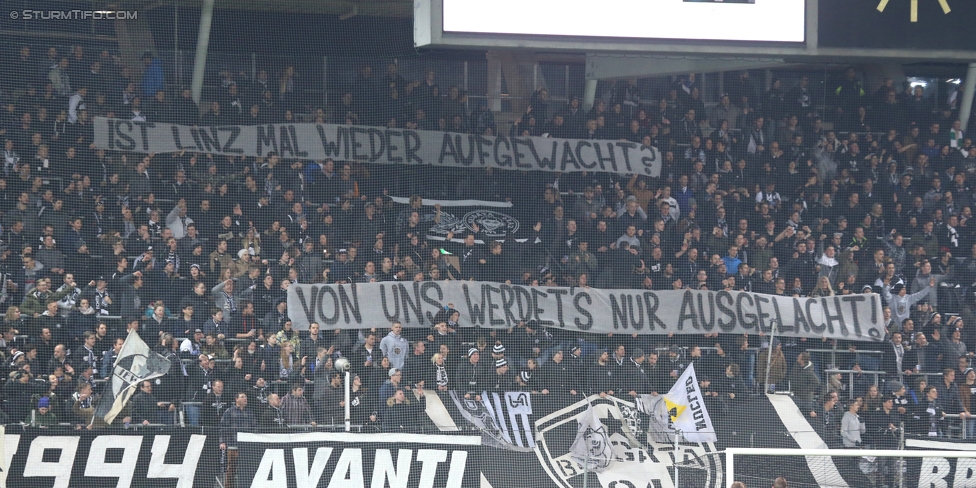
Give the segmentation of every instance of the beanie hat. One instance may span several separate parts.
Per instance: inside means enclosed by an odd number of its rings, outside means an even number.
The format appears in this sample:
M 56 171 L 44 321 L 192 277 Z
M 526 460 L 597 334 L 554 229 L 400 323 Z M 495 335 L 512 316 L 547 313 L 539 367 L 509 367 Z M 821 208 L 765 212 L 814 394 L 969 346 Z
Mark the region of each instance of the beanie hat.
M 50 401 L 49 397 L 44 396 L 46 397 L 41 397 L 38 401 L 38 405 L 37 403 L 38 408 L 48 408 L 50 405 Z
M 468 350 L 467 357 L 471 358 L 474 354 L 478 354 L 479 352 L 479 350 L 477 348 L 473 347 Z
M 495 361 L 495 366 L 496 368 L 500 368 L 506 366 L 507 364 L 507 360 L 503 358 L 504 359 L 499 359 Z
M 532 375 L 530 371 L 523 371 L 520 373 L 520 377 L 523 382 L 527 383 L 531 380 Z
M 396 368 L 391 368 L 389 371 L 389 377 L 391 377 L 400 372 L 401 371 Z
M 904 384 L 899 381 L 894 380 L 892 381 L 888 381 L 887 383 L 889 386 L 891 392 L 893 393 L 899 391 L 904 388 L 905 388 Z
M 496 343 L 493 348 L 492 353 L 495 354 L 504 354 L 506 350 L 503 344 L 499 343 Z

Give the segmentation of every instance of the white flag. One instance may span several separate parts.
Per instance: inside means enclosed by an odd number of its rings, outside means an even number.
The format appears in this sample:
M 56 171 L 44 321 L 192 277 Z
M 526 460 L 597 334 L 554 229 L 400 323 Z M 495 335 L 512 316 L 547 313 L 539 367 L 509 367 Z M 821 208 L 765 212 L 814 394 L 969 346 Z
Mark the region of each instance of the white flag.
M 594 408 L 590 404 L 586 411 L 578 417 L 579 426 L 577 435 L 571 447 L 571 455 L 572 459 L 589 471 L 600 472 L 608 468 L 613 458 L 612 446 L 605 427 L 598 417 Z
M 709 415 L 706 409 L 694 368 L 693 362 L 685 370 L 671 389 L 665 396 L 664 401 L 671 424 L 676 431 L 680 431 L 683 439 L 692 442 L 716 442 L 717 438 Z
M 114 364 L 113 373 L 99 401 L 95 416 L 101 417 L 110 425 L 131 397 L 137 392 L 142 381 L 151 380 L 166 374 L 171 366 L 168 359 L 151 350 L 135 331 L 130 331 L 124 344 Z

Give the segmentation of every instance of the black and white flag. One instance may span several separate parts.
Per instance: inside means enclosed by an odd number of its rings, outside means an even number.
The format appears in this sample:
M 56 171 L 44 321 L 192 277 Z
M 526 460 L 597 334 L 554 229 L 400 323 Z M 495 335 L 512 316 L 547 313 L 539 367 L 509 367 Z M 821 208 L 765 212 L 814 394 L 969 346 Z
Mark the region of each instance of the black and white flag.
M 472 398 L 464 398 L 463 393 L 451 390 L 450 395 L 460 415 L 484 434 L 483 444 L 508 450 L 530 452 L 535 448 L 535 443 L 530 418 L 532 414 L 531 396 L 525 392 L 484 392 L 480 399 Z
M 477 243 L 483 244 L 495 240 L 504 241 L 511 239 L 522 243 L 527 235 L 524 231 L 519 234 L 520 222 L 525 216 L 525 209 L 516 208 L 511 202 L 503 202 L 476 200 L 441 200 L 423 199 L 421 207 L 414 207 L 408 204 L 409 200 L 399 197 L 392 197 L 393 202 L 398 204 L 395 208 L 397 230 L 401 231 L 409 225 L 411 213 L 415 211 L 419 214 L 419 230 L 426 234 L 421 236 L 421 240 L 445 241 L 448 233 L 454 232 L 454 242 L 462 242 L 465 234 L 469 232 L 475 233 Z
M 111 424 L 121 411 L 127 402 L 137 391 L 142 381 L 151 380 L 166 374 L 170 367 L 170 363 L 166 358 L 151 350 L 148 346 L 135 331 L 130 331 L 114 364 L 111 380 L 106 385 L 96 411 L 96 416 L 104 419 L 107 424 Z
M 587 409 L 577 420 L 579 424 L 577 435 L 571 447 L 571 458 L 588 471 L 600 472 L 608 468 L 615 457 L 606 427 L 602 424 L 591 404 Z

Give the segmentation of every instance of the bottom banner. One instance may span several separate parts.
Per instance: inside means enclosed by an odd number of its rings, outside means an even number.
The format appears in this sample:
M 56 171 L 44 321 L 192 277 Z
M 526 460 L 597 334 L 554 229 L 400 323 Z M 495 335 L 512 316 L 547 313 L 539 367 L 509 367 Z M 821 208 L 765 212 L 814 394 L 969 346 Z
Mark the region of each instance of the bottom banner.
M 478 488 L 480 484 L 480 462 L 481 436 L 396 434 L 299 433 L 295 434 L 238 434 L 239 458 L 235 486 L 262 487 L 294 487 L 341 486 L 345 487 Z
M 913 488 L 917 487 L 965 488 L 976 487 L 976 458 L 969 458 L 946 456 L 940 456 L 921 458 L 905 458 L 907 479 L 919 481 L 906 483 L 904 486 Z M 906 441 L 906 449 L 912 450 L 955 451 L 976 451 L 976 446 L 970 443 L 940 441 L 923 439 L 911 439 Z
M 212 487 L 220 469 L 218 453 L 217 436 L 195 433 L 187 429 L 176 429 L 145 431 L 131 431 L 117 430 L 100 432 L 35 429 L 27 429 L 8 425 L 2 439 L 5 467 L 0 486 L 13 487 L 57 487 L 61 488 L 82 487 L 108 488 L 138 486 L 151 486 L 155 488 L 187 488 L 199 486 Z

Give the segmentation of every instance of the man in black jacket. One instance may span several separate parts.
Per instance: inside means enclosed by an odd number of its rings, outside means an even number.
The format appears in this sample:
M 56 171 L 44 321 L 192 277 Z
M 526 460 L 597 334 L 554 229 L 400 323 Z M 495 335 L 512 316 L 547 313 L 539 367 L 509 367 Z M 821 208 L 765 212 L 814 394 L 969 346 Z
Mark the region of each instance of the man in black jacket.
M 464 397 L 468 399 L 472 398 L 479 399 L 482 389 L 487 386 L 487 381 L 484 368 L 480 363 L 480 351 L 476 348 L 470 348 L 467 354 L 468 361 L 461 363 L 458 367 L 455 377 L 460 390 L 464 392 Z
M 203 404 L 201 408 L 200 420 L 200 424 L 204 426 L 215 427 L 218 425 L 223 414 L 232 403 L 229 395 L 223 395 L 224 391 L 224 380 L 216 379 L 212 381 L 212 389 L 203 399 Z
M 227 410 L 221 418 L 220 449 L 226 452 L 227 456 L 224 487 L 234 488 L 237 454 L 237 449 L 227 450 L 227 447 L 237 447 L 237 434 L 241 432 L 255 432 L 258 426 L 252 411 L 247 408 L 248 402 L 248 394 L 240 391 L 235 398 L 235 405 Z
M 153 394 L 152 382 L 148 381 L 143 381 L 140 387 L 140 391 L 132 400 L 132 422 L 147 425 L 154 423 L 172 423 L 172 413 L 176 411 L 176 407 L 174 403 L 158 401 Z
M 212 389 L 215 377 L 212 365 L 212 357 L 205 354 L 199 354 L 199 359 L 198 366 L 188 368 L 187 385 L 185 400 L 189 402 L 202 402 Z M 197 405 L 186 405 L 187 416 L 191 426 L 196 426 L 200 425 L 201 413 L 201 406 Z
M 579 382 L 575 366 L 571 361 L 564 359 L 564 352 L 558 349 L 552 356 L 551 360 L 544 363 L 541 369 L 542 383 L 547 390 L 552 394 L 567 395 L 578 395 L 577 389 Z
M 273 393 L 268 396 L 268 408 L 266 408 L 261 416 L 260 425 L 263 432 L 278 432 L 287 430 L 288 426 L 281 407 L 281 398 L 276 394 Z

